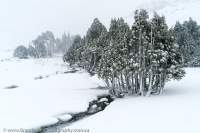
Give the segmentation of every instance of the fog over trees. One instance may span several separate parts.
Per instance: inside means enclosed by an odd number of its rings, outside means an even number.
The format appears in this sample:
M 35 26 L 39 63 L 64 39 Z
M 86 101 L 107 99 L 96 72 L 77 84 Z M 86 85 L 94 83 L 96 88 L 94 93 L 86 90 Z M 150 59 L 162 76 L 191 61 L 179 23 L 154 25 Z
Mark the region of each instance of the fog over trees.
M 23 55 L 26 55 L 26 57 L 41 58 L 52 57 L 56 54 L 64 54 L 68 48 L 72 45 L 73 38 L 74 37 L 69 34 L 67 36 L 64 32 L 61 38 L 55 38 L 54 34 L 50 31 L 45 31 L 47 32 L 44 32 L 31 42 L 27 49 L 24 45 L 23 47 L 26 48 L 26 54 L 25 52 L 24 54 L 25 50 L 18 50 L 17 51 L 18 47 L 16 49 L 18 54 L 14 54 L 15 57 L 19 57 L 19 53 Z M 20 45 L 19 47 L 21 47 Z

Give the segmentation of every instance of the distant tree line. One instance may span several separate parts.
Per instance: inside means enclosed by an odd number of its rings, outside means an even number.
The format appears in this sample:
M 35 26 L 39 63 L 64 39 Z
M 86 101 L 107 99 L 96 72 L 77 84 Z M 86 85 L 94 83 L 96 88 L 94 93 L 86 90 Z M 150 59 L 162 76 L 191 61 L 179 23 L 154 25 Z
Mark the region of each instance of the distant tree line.
M 176 36 L 176 42 L 179 46 L 179 49 L 183 56 L 184 64 L 184 66 L 191 67 L 199 67 L 200 65 L 200 26 L 197 24 L 198 23 L 191 18 L 187 21 L 185 21 L 181 24 L 180 22 L 177 22 L 174 28 L 175 38 Z
M 21 45 L 16 48 L 14 52 L 14 56 L 16 57 L 23 58 L 33 57 L 34 58 L 40 58 L 53 57 L 54 54 L 62 53 L 63 55 L 70 46 L 71 46 L 73 39 L 73 37 L 69 34 L 67 35 L 64 33 L 61 38 L 55 38 L 54 34 L 50 31 L 46 31 L 40 35 L 34 40 L 31 43 L 26 49 L 26 47 Z
M 147 96 L 162 93 L 166 81 L 173 79 L 181 79 L 185 73 L 181 68 L 183 64 L 183 60 L 180 48 L 176 44 L 176 40 L 174 32 L 174 29 L 169 29 L 166 23 L 164 16 L 159 16 L 156 12 L 151 20 L 146 10 L 136 10 L 133 24 L 130 28 L 123 18 L 116 19 L 112 19 L 109 30 L 96 18 L 84 37 L 75 36 L 72 46 L 68 49 L 63 58 L 65 62 L 69 62 L 70 65 L 76 65 L 85 69 L 91 73 L 97 74 L 106 83 L 110 93 L 118 97 L 126 95 L 138 95 Z

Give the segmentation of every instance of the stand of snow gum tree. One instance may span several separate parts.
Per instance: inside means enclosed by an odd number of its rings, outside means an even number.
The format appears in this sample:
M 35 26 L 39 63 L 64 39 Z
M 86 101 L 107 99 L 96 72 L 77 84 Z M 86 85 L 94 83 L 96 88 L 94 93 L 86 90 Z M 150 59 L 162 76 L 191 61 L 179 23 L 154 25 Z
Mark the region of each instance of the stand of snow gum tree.
M 176 38 L 176 42 L 179 46 L 179 49 L 182 54 L 183 54 L 184 66 L 187 67 L 200 67 L 200 32 L 200 25 L 198 25 L 196 21 L 195 21 L 191 18 L 190 17 L 188 21 L 184 21 L 182 25 L 180 22 L 178 22 L 176 23 L 174 29 L 175 36 Z
M 107 86 L 110 90 L 110 93 L 118 97 L 126 95 L 136 95 L 147 96 L 162 93 L 165 83 L 171 79 L 181 79 L 185 73 L 181 68 L 182 64 L 182 57 L 175 42 L 173 30 L 168 28 L 164 17 L 155 13 L 153 18 L 149 19 L 147 11 L 143 10 L 136 10 L 135 13 L 134 22 L 131 28 L 129 26 L 122 18 L 116 19 L 112 19 L 108 32 L 106 28 L 98 19 L 95 18 L 85 37 L 76 36 L 72 45 L 66 53 L 64 57 L 64 61 L 68 62 L 72 65 L 76 65 L 85 69 L 89 72 L 97 75 L 106 82 Z

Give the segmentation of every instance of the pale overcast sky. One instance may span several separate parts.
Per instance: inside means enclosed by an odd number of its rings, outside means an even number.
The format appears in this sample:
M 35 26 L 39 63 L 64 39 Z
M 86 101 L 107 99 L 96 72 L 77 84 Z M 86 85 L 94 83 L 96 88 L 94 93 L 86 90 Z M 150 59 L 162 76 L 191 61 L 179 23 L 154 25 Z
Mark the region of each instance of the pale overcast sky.
M 85 33 L 94 18 L 97 17 L 107 26 L 108 26 L 111 18 L 123 16 L 130 24 L 133 17 L 133 13 L 135 9 L 140 8 L 146 8 L 150 10 L 161 10 L 169 6 L 175 6 L 174 1 L 181 3 L 186 0 L 0 0 L 0 49 L 9 48 L 18 45 L 26 45 L 38 35 L 42 32 L 46 30 L 50 30 L 54 32 L 56 36 L 58 36 L 65 31 L 74 34 L 78 33 L 82 35 Z M 169 11 L 168 14 L 172 14 Z

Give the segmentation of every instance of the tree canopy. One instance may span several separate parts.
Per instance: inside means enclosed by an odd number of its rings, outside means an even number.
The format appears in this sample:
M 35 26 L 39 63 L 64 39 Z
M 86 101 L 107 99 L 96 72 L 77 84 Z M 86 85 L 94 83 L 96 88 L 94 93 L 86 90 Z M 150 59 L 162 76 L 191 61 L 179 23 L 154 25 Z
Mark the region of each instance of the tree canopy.
M 79 37 L 74 40 L 74 42 L 64 56 L 64 60 L 68 62 L 72 65 L 77 65 L 85 69 L 91 73 L 96 73 L 100 78 L 104 80 L 110 90 L 110 93 L 116 96 L 133 95 L 133 94 L 145 96 L 162 93 L 166 81 L 173 79 L 181 79 L 184 75 L 184 71 L 181 69 L 183 62 L 181 54 L 176 44 L 175 34 L 173 29 L 169 29 L 164 16 L 159 16 L 156 12 L 150 20 L 147 10 L 135 10 L 134 24 L 130 28 L 123 18 L 113 19 L 111 21 L 110 27 L 108 31 L 102 23 L 96 18 L 87 32 L 86 36 L 82 38 Z

